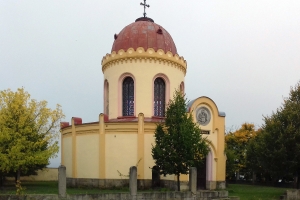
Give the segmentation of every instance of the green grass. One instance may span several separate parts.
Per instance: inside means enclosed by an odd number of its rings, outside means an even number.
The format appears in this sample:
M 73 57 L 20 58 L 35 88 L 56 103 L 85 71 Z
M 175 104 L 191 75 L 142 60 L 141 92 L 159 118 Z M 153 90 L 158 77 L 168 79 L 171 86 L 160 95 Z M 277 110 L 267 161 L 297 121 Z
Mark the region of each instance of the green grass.
M 241 200 L 278 200 L 280 196 L 288 189 L 284 188 L 280 188 L 261 186 L 246 185 L 236 184 L 230 184 L 227 189 L 229 192 L 229 196 L 239 196 Z M 58 194 L 58 183 L 53 181 L 45 182 L 40 181 L 38 182 L 22 182 L 22 187 L 25 188 L 24 194 Z M 85 188 L 67 188 L 67 194 L 86 194 L 109 193 L 114 193 L 129 192 L 129 188 L 116 189 L 116 188 L 109 190 Z M 2 188 L 0 188 L 0 194 L 16 194 L 16 189 L 14 183 L 9 183 L 11 184 L 7 184 Z M 151 190 L 146 190 L 142 192 L 147 192 L 147 191 L 151 192 Z
M 23 190 L 25 187 L 24 194 L 58 194 L 58 182 L 52 181 L 39 181 L 35 182 L 22 182 L 22 186 Z M 70 194 L 89 194 L 108 193 L 112 193 L 129 192 L 129 189 L 125 188 L 117 189 L 106 190 L 108 189 L 102 190 L 104 189 L 90 188 L 67 188 L 67 193 Z M 14 184 L 15 183 L 8 183 L 10 184 L 6 184 L 3 188 L 0 188 L 0 194 L 16 194 L 16 188 Z
M 240 200 L 278 200 L 281 194 L 282 196 L 287 189 L 288 188 L 279 188 L 275 187 L 259 186 L 249 185 L 235 184 L 231 184 L 227 187 L 228 193 L 229 191 L 229 196 L 239 196 L 240 198 Z

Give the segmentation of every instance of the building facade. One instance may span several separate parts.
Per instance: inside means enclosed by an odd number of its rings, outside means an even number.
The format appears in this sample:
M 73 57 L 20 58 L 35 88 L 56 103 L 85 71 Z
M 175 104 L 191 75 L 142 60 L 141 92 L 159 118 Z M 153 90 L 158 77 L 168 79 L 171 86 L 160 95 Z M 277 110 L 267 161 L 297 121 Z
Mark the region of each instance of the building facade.
M 154 143 L 154 133 L 157 123 L 163 122 L 165 109 L 176 88 L 184 92 L 185 84 L 184 80 L 187 72 L 187 62 L 177 52 L 176 46 L 170 34 L 161 26 L 157 24 L 150 18 L 142 17 L 127 26 L 118 34 L 114 34 L 114 41 L 111 52 L 102 58 L 102 69 L 104 77 L 104 99 L 103 112 L 99 116 L 99 121 L 91 123 L 82 123 L 82 119 L 73 117 L 70 124 L 63 121 L 61 128 L 61 163 L 66 166 L 68 179 L 74 182 L 81 180 L 97 180 L 97 186 L 112 184 L 117 185 L 122 183 L 128 173 L 129 167 L 137 164 L 139 185 L 145 187 L 151 186 L 153 161 L 151 153 L 151 148 Z M 194 118 L 201 128 L 203 136 L 207 138 L 210 149 L 204 169 L 199 170 L 199 188 L 212 189 L 225 188 L 225 165 L 226 161 L 224 149 L 225 114 L 219 111 L 215 103 L 209 97 L 199 97 L 189 103 L 187 110 Z M 176 180 L 175 175 L 161 176 L 161 181 L 170 182 Z M 188 181 L 188 175 L 181 175 L 181 181 Z M 86 181 L 91 183 L 94 181 Z

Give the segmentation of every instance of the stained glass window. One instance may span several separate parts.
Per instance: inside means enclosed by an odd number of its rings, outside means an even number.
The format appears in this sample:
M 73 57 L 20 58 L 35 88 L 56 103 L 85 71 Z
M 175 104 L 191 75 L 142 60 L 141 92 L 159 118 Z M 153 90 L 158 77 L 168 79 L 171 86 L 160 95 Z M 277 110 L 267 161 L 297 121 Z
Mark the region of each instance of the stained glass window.
M 134 116 L 134 82 L 132 78 L 130 77 L 126 77 L 123 82 L 122 88 L 123 87 L 122 93 L 123 111 L 123 116 Z
M 164 117 L 165 113 L 165 83 L 163 79 L 161 78 L 156 78 L 154 82 L 154 116 Z

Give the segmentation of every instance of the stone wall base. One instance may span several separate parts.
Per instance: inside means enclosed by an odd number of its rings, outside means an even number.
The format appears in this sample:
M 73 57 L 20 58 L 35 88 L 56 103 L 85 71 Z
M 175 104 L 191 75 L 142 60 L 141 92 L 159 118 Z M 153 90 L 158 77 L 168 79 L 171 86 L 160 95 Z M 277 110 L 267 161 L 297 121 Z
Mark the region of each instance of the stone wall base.
M 0 195 L 0 200 L 13 200 L 17 199 L 20 200 L 39 200 L 43 199 L 44 200 L 80 200 L 84 199 L 85 200 L 95 200 L 93 199 L 101 200 L 118 200 L 122 199 L 133 200 L 174 200 L 172 199 L 181 200 L 201 200 L 224 199 L 228 198 L 228 191 L 197 191 L 197 193 L 193 194 L 190 192 L 148 192 L 142 193 L 138 192 L 136 196 L 132 196 L 128 193 L 112 193 L 90 194 L 69 195 L 65 198 L 61 198 L 57 195 L 26 195 L 22 196 L 12 195 Z M 237 200 L 239 199 L 234 199 Z
M 101 188 L 105 189 L 118 188 L 126 187 L 127 189 L 129 186 L 129 179 L 99 179 L 81 178 L 67 178 L 67 187 L 71 187 L 92 188 Z M 138 179 L 137 181 L 137 185 L 138 189 L 147 189 L 152 187 L 152 180 L 143 179 L 141 180 Z
M 108 189 L 119 188 L 128 188 L 129 186 L 129 179 L 99 179 L 77 178 L 67 178 L 67 187 L 96 188 Z M 209 190 L 222 189 L 226 189 L 226 182 L 224 181 L 206 181 L 206 189 Z M 177 189 L 177 181 L 171 180 L 160 180 L 160 187 L 163 188 L 167 188 L 176 191 Z M 139 180 L 138 178 L 137 183 L 138 190 L 147 189 L 153 188 L 152 187 L 152 180 L 147 179 L 143 179 Z M 187 181 L 181 181 L 180 184 L 181 191 L 187 191 L 189 190 L 189 186 Z
M 104 189 L 119 188 L 128 188 L 129 186 L 129 179 L 98 179 L 78 178 L 67 178 L 67 187 L 72 187 L 77 188 L 75 187 L 88 188 L 100 188 Z M 139 190 L 144 189 L 148 189 L 152 188 L 152 180 L 146 179 L 138 179 L 137 182 L 137 187 Z M 177 181 L 169 180 L 160 180 L 160 187 L 164 188 L 168 188 L 172 190 L 177 190 Z M 187 181 L 181 181 L 180 184 L 181 191 L 187 191 L 189 190 L 189 186 Z
M 226 189 L 226 182 L 224 181 L 206 181 L 206 189 L 210 190 L 221 189 Z
M 160 187 L 164 188 L 168 188 L 175 191 L 177 190 L 177 181 L 171 180 L 160 180 Z M 187 181 L 180 181 L 180 190 L 183 191 L 188 191 L 189 189 L 189 185 Z

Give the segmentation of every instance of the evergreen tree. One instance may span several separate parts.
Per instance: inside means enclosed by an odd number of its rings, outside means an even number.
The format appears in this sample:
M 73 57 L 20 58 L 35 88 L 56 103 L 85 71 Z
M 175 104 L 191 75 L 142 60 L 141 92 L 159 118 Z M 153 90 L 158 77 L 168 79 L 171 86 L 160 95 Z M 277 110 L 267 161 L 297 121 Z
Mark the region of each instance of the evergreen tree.
M 155 146 L 152 146 L 152 155 L 160 174 L 175 174 L 177 177 L 177 187 L 180 192 L 180 174 L 189 174 L 189 168 L 195 166 L 200 166 L 209 150 L 205 138 L 202 138 L 201 132 L 199 126 L 193 122 L 193 117 L 186 112 L 187 102 L 181 92 L 175 91 L 173 98 L 169 103 L 166 110 L 165 123 L 158 124 L 155 133 Z

